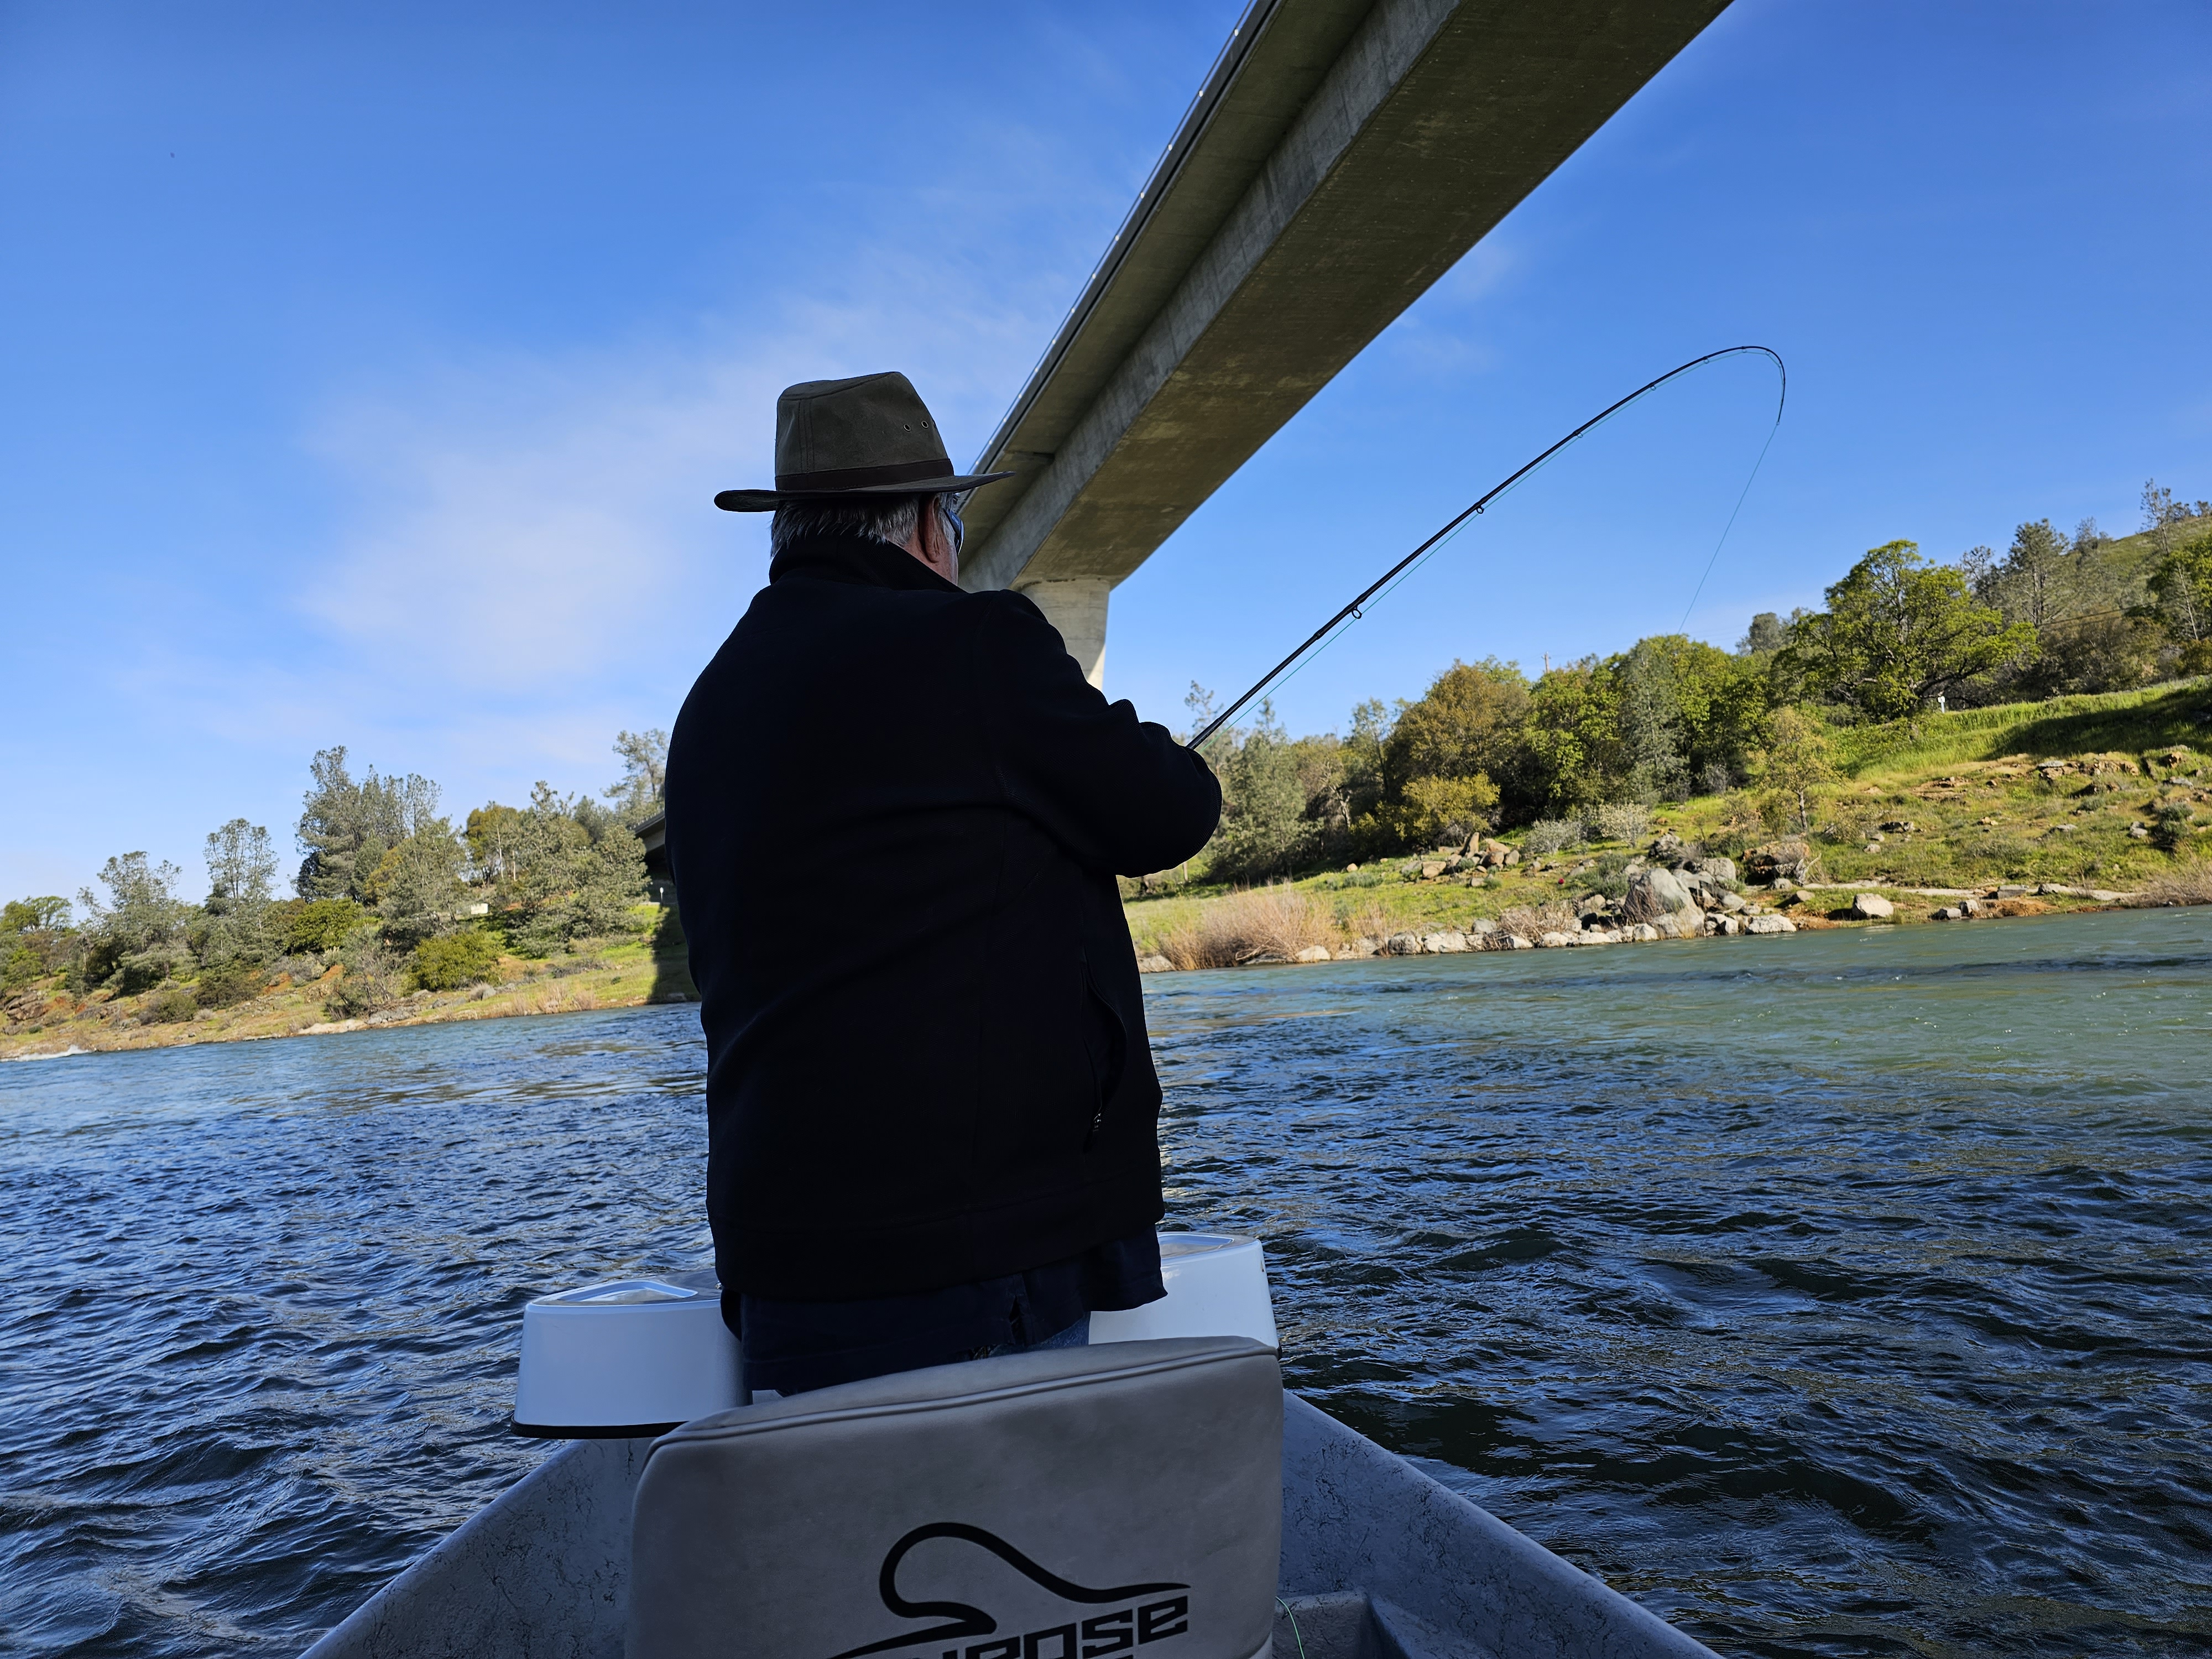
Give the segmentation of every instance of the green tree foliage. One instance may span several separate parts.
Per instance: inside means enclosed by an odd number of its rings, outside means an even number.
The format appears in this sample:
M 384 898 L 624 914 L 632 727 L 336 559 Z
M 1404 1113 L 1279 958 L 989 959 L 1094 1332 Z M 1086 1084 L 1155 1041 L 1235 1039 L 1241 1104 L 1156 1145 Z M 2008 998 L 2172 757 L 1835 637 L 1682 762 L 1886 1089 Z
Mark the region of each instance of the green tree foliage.
M 1826 590 L 1828 611 L 1803 618 L 1795 625 L 1777 666 L 1814 694 L 1848 703 L 1877 720 L 1908 717 L 1973 678 L 2030 657 L 2036 648 L 2035 628 L 2026 622 L 2008 623 L 1997 608 L 1977 601 L 1960 568 L 1929 564 L 1912 542 L 1899 540 L 1872 550 L 1838 583 Z
M 307 901 L 289 916 L 281 942 L 285 951 L 295 954 L 313 954 L 337 950 L 371 919 L 372 913 L 348 898 L 329 898 Z
M 210 878 L 210 893 L 200 916 L 187 927 L 187 938 L 202 966 L 204 984 L 209 969 L 238 963 L 257 968 L 273 955 L 278 945 L 272 911 L 277 860 L 266 830 L 239 817 L 206 836 L 204 855 Z
M 71 947 L 79 942 L 68 928 L 70 909 L 69 902 L 58 896 L 48 896 L 8 902 L 0 913 L 0 991 L 15 991 L 56 971 L 65 963 Z
M 1308 816 L 1309 798 L 1301 780 L 1298 752 L 1264 701 L 1254 726 L 1246 729 L 1227 728 L 1207 744 L 1206 754 L 1222 785 L 1224 803 L 1221 823 L 1210 846 L 1210 867 L 1229 879 L 1252 880 L 1289 872 L 1314 840 L 1314 826 Z
M 2212 531 L 2178 543 L 2158 561 L 2147 582 L 2156 617 L 2164 622 L 2185 656 L 2191 653 L 2191 648 L 2212 642 Z M 2212 661 L 2185 672 L 2202 672 L 2212 667 Z
M 483 930 L 471 927 L 423 939 L 413 949 L 410 966 L 415 982 L 422 988 L 435 991 L 451 990 L 492 979 L 496 975 L 499 952 L 495 941 Z
M 463 844 L 443 817 L 422 821 L 413 832 L 386 849 L 362 885 L 365 896 L 383 922 L 386 935 L 401 948 L 409 948 L 450 924 L 465 896 L 461 878 L 465 855 Z
M 70 902 L 57 896 L 46 896 L 8 902 L 0 912 L 0 933 L 60 931 L 70 925 Z
M 1838 779 L 1829 740 L 1820 723 L 1793 706 L 1776 709 L 1767 720 L 1764 745 L 1749 756 L 1751 775 L 1767 799 L 1762 803 L 1768 820 L 1778 824 L 1793 819 L 1800 831 L 1810 830 L 1813 808 L 1822 788 Z
M 613 746 L 624 768 L 623 779 L 603 793 L 623 823 L 634 826 L 659 810 L 664 796 L 668 739 L 666 732 L 655 728 L 639 734 L 626 730 L 619 732 Z
M 357 782 L 349 771 L 346 748 L 340 746 L 318 752 L 311 763 L 312 786 L 306 794 L 296 836 L 306 855 L 296 882 L 300 896 L 309 899 L 346 897 L 367 904 L 374 902 L 368 886 L 387 851 L 437 820 L 438 787 L 417 775 L 381 776 L 373 769 Z
M 625 928 L 644 885 L 643 846 L 629 827 L 599 809 L 593 816 L 597 837 L 578 816 L 578 800 L 560 795 L 541 780 L 528 807 L 514 813 L 502 845 L 503 868 L 494 886 L 493 908 L 519 951 L 542 956 L 572 940 L 617 933 Z

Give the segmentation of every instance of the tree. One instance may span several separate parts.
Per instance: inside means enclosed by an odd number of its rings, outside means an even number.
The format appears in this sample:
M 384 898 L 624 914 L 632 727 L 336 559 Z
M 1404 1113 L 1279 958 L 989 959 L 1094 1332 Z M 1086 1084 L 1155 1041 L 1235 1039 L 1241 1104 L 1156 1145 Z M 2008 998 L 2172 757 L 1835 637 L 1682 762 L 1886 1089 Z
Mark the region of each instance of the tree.
M 1310 842 L 1311 831 L 1306 815 L 1308 798 L 1300 779 L 1297 751 L 1274 715 L 1271 703 L 1263 700 L 1253 726 L 1244 732 L 1224 728 L 1225 746 L 1218 738 L 1208 745 L 1210 760 L 1222 784 L 1224 803 L 1221 823 L 1211 844 L 1212 868 L 1231 879 L 1252 879 L 1291 872 Z
M 1814 692 L 1847 702 L 1876 720 L 1902 719 L 1977 676 L 2019 662 L 2036 650 L 2035 629 L 2026 622 L 2008 623 L 1996 608 L 1977 601 L 1961 569 L 1928 564 L 1911 541 L 1899 540 L 1872 550 L 1825 594 L 1830 609 L 1797 621 L 1778 666 Z
M 1535 805 L 1561 818 L 1618 795 L 1629 769 L 1622 738 L 1622 688 L 1614 665 L 1592 657 L 1547 671 L 1532 688 L 1528 738 L 1530 772 L 1524 789 Z
M 58 896 L 46 896 L 8 902 L 0 912 L 0 933 L 59 931 L 70 926 L 70 907 L 69 901 Z
M 1777 708 L 1768 721 L 1766 746 L 1753 756 L 1753 769 L 1759 784 L 1787 809 L 1793 806 L 1801 832 L 1810 830 L 1812 802 L 1820 788 L 1837 779 L 1828 741 L 1820 725 L 1793 707 Z
M 2212 532 L 2206 532 L 2174 547 L 2160 559 L 2147 583 L 2158 615 L 2185 648 L 2212 640 Z
M 347 897 L 368 902 L 368 883 L 386 851 L 437 818 L 438 786 L 417 775 L 381 776 L 373 769 L 357 783 L 348 770 L 346 748 L 340 746 L 318 752 L 310 763 L 313 786 L 306 793 L 296 837 L 306 856 L 298 876 L 298 892 L 302 898 Z
M 531 806 L 514 813 L 502 846 L 505 867 L 495 885 L 495 907 L 518 949 L 542 956 L 570 940 L 615 933 L 622 928 L 644 884 L 644 851 L 636 836 L 621 823 L 607 823 L 596 842 L 577 817 L 577 801 L 560 795 L 542 780 L 534 788 Z M 492 823 L 496 806 L 485 808 L 482 822 Z
M 81 890 L 79 899 L 87 910 L 90 928 L 129 951 L 140 951 L 171 940 L 183 926 L 189 908 L 177 898 L 173 890 L 183 872 L 170 862 L 149 863 L 146 852 L 136 851 L 108 858 L 97 878 L 108 889 L 109 899 L 104 905 L 90 889 Z
M 406 949 L 450 923 L 464 894 L 460 877 L 465 854 L 448 821 L 441 817 L 428 820 L 385 853 L 364 884 L 365 896 L 385 923 L 385 931 L 398 948 Z
M 664 798 L 668 737 L 665 731 L 655 729 L 641 733 L 622 731 L 612 746 L 624 765 L 623 779 L 604 792 L 605 799 L 617 803 L 617 811 L 625 823 L 635 825 L 656 811 Z
M 1770 655 L 1783 647 L 1787 639 L 1787 628 L 1776 612 L 1762 612 L 1754 615 L 1746 633 L 1738 642 L 1737 650 L 1741 655 Z
M 1516 665 L 1491 658 L 1473 664 L 1456 662 L 1432 682 L 1421 699 L 1402 708 L 1389 736 L 1389 769 L 1403 784 L 1419 778 L 1508 777 L 1518 769 L 1529 703 L 1529 686 Z
M 204 837 L 204 860 L 209 872 L 210 897 L 239 904 L 258 904 L 270 902 L 278 863 L 267 830 L 237 817 Z

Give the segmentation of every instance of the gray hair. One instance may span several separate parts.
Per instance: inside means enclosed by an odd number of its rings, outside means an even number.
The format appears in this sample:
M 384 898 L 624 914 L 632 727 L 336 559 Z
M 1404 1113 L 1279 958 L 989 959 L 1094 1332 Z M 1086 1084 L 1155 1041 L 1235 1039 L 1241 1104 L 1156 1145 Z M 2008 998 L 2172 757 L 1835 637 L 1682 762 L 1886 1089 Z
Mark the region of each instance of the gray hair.
M 775 507 L 770 529 L 771 554 L 781 553 L 791 542 L 811 534 L 863 535 L 902 546 L 917 532 L 922 503 L 936 500 L 934 495 L 884 495 L 786 502 Z

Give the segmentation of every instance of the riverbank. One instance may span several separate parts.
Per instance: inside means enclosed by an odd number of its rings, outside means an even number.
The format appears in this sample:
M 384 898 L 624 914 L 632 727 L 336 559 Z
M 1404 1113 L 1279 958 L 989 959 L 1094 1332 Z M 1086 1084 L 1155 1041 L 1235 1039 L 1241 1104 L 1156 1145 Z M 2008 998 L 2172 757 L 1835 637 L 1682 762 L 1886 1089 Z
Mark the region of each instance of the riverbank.
M 166 1020 L 158 992 L 126 998 L 102 990 L 80 999 L 51 985 L 14 994 L 4 1004 L 8 1022 L 0 1037 L 0 1060 L 23 1060 L 210 1043 L 330 1035 L 376 1027 L 435 1024 L 629 1007 L 663 1002 L 696 1001 L 679 933 L 655 927 L 641 937 L 592 942 L 577 952 L 544 960 L 502 955 L 487 981 L 449 991 L 417 991 L 362 1017 L 333 1020 L 326 1006 L 345 970 L 334 965 L 317 978 L 281 982 L 232 1007 L 202 1009 L 186 1020 Z
M 1562 846 L 1527 828 L 1419 854 L 1348 866 L 1243 892 L 1167 874 L 1124 886 L 1131 934 L 1155 971 L 1491 946 L 1504 941 L 1618 942 L 1618 921 L 1657 922 L 1658 915 L 1622 915 L 1629 884 L 1645 864 L 1710 875 L 1698 909 L 1723 933 L 1765 913 L 1797 928 L 1972 920 L 2141 904 L 2212 904 L 2212 757 L 2203 750 L 2212 715 L 2204 685 L 2197 684 L 1942 714 L 1838 733 L 1832 779 L 1797 803 L 1741 792 L 1707 795 L 1650 811 L 1633 836 L 1603 836 L 1593 824 Z

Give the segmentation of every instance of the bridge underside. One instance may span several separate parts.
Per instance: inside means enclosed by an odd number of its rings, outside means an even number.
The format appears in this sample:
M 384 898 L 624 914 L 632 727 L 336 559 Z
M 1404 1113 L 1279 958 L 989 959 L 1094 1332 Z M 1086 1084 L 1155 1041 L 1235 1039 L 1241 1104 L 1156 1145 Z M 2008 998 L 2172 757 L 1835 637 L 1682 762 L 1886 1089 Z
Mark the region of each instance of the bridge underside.
M 1720 13 L 1723 0 L 1255 0 L 1104 260 L 976 466 L 1018 473 L 972 501 L 965 586 L 1024 589 L 1046 609 L 1096 682 L 1102 672 L 1108 594 L 1268 438 Z

